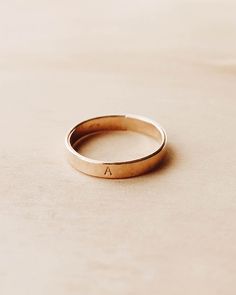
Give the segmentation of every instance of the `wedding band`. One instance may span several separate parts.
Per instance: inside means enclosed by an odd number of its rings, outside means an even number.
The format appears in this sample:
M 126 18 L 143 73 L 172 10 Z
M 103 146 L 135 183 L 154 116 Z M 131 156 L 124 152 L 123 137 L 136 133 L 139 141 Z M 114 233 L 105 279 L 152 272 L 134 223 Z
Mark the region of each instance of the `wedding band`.
M 166 148 L 167 138 L 165 131 L 159 124 L 154 121 L 144 117 L 135 115 L 111 115 L 107 116 L 97 117 L 82 122 L 77 125 L 70 131 L 66 137 L 66 144 L 68 160 L 72 167 L 86 174 L 97 177 L 114 179 L 125 178 L 141 175 L 153 169 L 162 159 L 165 153 Z M 120 130 L 124 131 L 129 130 L 148 135 L 156 139 L 159 144 L 154 152 L 144 157 L 124 162 L 104 162 L 88 158 L 76 151 L 76 147 L 80 139 L 91 134 L 102 131 L 115 131 Z

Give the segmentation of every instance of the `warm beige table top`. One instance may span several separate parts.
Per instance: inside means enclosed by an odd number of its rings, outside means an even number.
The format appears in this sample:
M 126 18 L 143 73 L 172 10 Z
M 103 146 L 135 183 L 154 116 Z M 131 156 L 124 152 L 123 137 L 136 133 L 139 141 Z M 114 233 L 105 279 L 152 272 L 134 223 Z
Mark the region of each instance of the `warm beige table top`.
M 236 295 L 236 153 L 236 32 L 235 1 L 192 0 L 188 1 L 131 1 L 64 1 L 20 1 L 12 0 L 2 2 L 0 10 L 0 96 L 1 101 L 0 122 L 1 139 L 0 156 L 0 295 L 7 295 L 141 295 L 145 294 L 178 295 Z M 67 130 L 81 120 L 94 116 L 111 113 L 131 113 L 145 115 L 159 122 L 166 128 L 169 138 L 169 152 L 165 164 L 153 173 L 133 179 L 112 181 L 88 177 L 71 169 L 64 157 L 64 137 Z M 118 141 L 110 135 L 111 142 L 106 150 L 115 156 L 119 151 Z M 125 149 L 130 157 L 133 146 Z M 124 151 L 125 143 L 124 139 L 119 150 Z M 140 141 L 137 147 L 142 148 Z

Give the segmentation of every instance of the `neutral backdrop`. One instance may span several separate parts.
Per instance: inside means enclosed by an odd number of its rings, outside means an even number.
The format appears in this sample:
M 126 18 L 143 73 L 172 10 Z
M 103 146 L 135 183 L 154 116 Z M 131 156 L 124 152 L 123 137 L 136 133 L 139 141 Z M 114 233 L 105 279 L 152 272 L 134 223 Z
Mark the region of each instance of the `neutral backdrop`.
M 235 295 L 236 289 L 236 140 L 235 136 L 236 116 L 236 2 L 228 0 L 164 0 L 148 0 L 52 1 L 11 0 L 0 3 L 0 134 L 0 293 L 4 295 L 78 295 L 141 295 L 145 294 L 178 295 Z M 64 138 L 68 129 L 80 121 L 91 117 L 116 113 L 128 113 L 144 115 L 153 118 L 165 127 L 169 140 L 168 156 L 162 166 L 151 174 L 127 180 L 105 180 L 89 177 L 73 170 L 66 162 L 64 154 Z M 141 153 L 150 148 L 148 140 L 135 136 L 110 135 L 92 141 L 88 152 L 97 151 L 99 157 L 132 156 L 136 148 Z

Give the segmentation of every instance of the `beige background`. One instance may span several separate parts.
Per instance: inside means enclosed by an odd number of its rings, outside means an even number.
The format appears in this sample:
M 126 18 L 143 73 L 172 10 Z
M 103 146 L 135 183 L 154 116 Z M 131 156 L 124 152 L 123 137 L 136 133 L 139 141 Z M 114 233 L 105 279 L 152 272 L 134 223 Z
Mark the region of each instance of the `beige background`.
M 134 294 L 193 295 L 234 295 L 236 291 L 236 202 L 235 117 L 236 105 L 236 1 L 185 0 L 159 1 L 150 0 L 52 1 L 24 1 L 10 0 L 0 3 L 0 130 L 1 134 L 0 159 L 0 293 L 4 295 L 53 295 L 79 294 L 98 295 Z M 160 169 L 151 174 L 132 179 L 112 181 L 88 177 L 71 169 L 64 159 L 64 137 L 68 129 L 81 120 L 102 114 L 128 113 L 148 116 L 158 121 L 166 128 L 169 138 L 169 150 L 167 159 Z M 111 143 L 106 149 L 115 155 L 119 152 L 118 138 L 110 137 Z M 132 149 L 125 149 L 126 141 L 122 138 L 121 151 L 132 154 Z M 139 140 L 138 148 L 143 149 Z

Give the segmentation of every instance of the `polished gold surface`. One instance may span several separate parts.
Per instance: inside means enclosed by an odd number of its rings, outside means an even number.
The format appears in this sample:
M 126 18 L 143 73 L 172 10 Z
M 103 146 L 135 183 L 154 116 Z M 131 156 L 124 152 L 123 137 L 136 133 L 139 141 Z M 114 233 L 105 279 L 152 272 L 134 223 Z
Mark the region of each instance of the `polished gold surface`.
M 141 175 L 153 169 L 162 159 L 165 153 L 167 140 L 166 133 L 160 125 L 152 120 L 141 116 L 131 115 L 113 115 L 111 116 L 104 116 L 91 119 L 80 123 L 73 128 L 66 137 L 66 144 L 68 155 L 68 160 L 74 168 L 86 174 L 103 178 L 126 178 Z M 129 161 L 115 162 L 106 162 L 100 161 L 86 157 L 78 152 L 77 147 L 81 139 L 90 134 L 102 131 L 120 130 L 125 131 L 130 130 L 148 135 L 156 139 L 158 146 L 154 152 L 143 157 Z
M 52 1 L 12 0 L 0 2 L 0 135 L 0 295 L 202 295 L 236 295 L 236 139 L 234 135 L 236 123 L 236 1 L 232 0 L 125 0 L 121 1 L 103 0 L 98 1 L 68 0 Z M 142 176 L 112 181 L 91 177 L 73 170 L 65 159 L 64 139 L 66 131 L 84 119 L 112 113 L 120 114 L 126 113 L 143 114 L 158 121 L 167 130 L 168 140 L 166 156 L 155 171 Z M 156 141 L 139 133 L 112 131 L 86 137 L 80 151 L 86 156 L 101 160 L 129 160 L 152 152 Z

